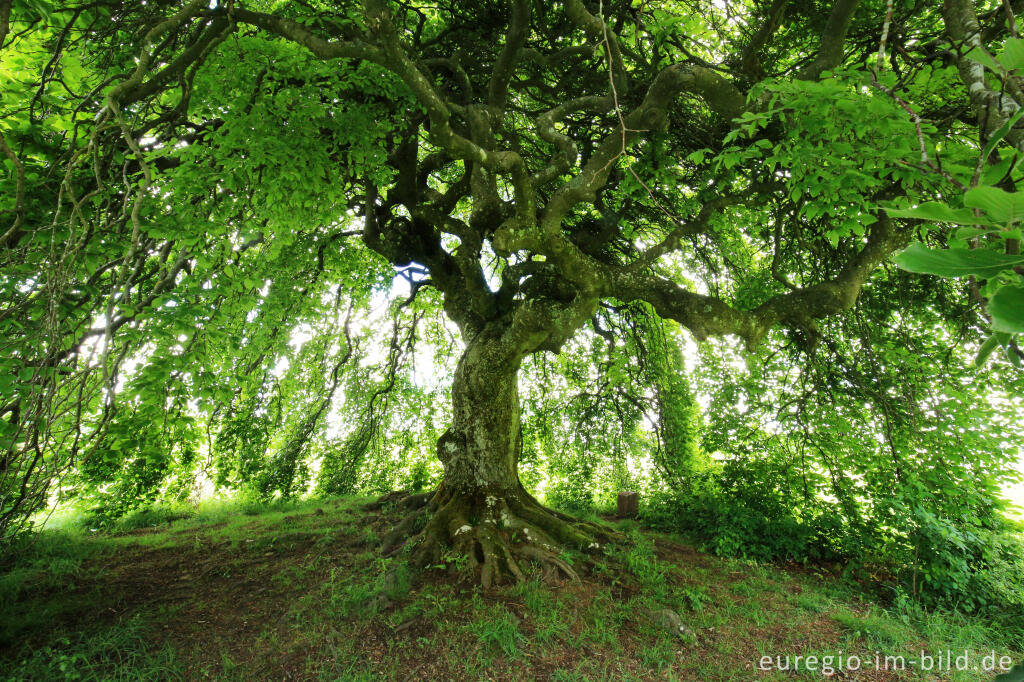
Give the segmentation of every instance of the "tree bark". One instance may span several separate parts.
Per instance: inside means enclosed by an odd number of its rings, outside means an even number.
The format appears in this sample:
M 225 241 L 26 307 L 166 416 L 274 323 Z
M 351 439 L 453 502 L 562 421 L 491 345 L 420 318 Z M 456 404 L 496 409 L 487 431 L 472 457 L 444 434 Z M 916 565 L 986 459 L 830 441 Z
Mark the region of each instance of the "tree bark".
M 520 429 L 520 410 L 518 394 L 518 372 L 521 360 L 504 350 L 500 341 L 484 332 L 470 342 L 459 361 L 452 383 L 453 424 L 438 441 L 437 453 L 445 469 L 443 486 L 455 494 L 490 494 L 500 496 L 517 493 L 521 488 L 517 471 L 518 457 L 521 446 Z
M 592 550 L 615 538 L 618 533 L 596 524 L 583 522 L 541 505 L 520 483 L 517 467 L 521 446 L 518 371 L 524 354 L 499 333 L 480 332 L 469 342 L 457 366 L 452 388 L 454 423 L 438 441 L 438 455 L 445 468 L 444 479 L 432 495 L 411 495 L 397 504 L 412 511 L 383 539 L 383 553 L 392 554 L 407 546 L 411 548 L 411 563 L 418 569 L 445 563 L 453 556 L 465 556 L 470 569 L 486 588 L 507 578 L 525 581 L 532 565 L 541 567 L 546 578 L 560 573 L 577 580 L 577 573 L 562 556 L 563 549 Z

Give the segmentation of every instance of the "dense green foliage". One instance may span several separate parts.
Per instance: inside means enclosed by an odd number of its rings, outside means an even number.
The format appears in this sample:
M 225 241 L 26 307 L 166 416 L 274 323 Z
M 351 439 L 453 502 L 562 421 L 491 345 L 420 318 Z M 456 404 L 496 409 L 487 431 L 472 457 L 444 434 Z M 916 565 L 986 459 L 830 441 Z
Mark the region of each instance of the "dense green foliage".
M 6 541 L 29 528 L 38 512 L 72 502 L 105 523 L 149 506 L 230 491 L 262 502 L 308 495 L 433 490 L 445 479 L 434 445 L 452 428 L 452 380 L 459 354 L 482 338 L 508 354 L 493 364 L 519 376 L 518 473 L 525 487 L 564 509 L 608 508 L 619 489 L 640 489 L 650 523 L 692 533 L 722 555 L 838 563 L 854 576 L 880 575 L 911 597 L 999 615 L 1017 629 L 1024 609 L 1024 548 L 999 493 L 1013 478 L 1023 441 L 1021 351 L 1024 258 L 1020 253 L 1023 43 L 1001 2 L 704 2 L 321 3 L 253 2 L 56 3 L 0 0 L 0 259 L 0 536 Z

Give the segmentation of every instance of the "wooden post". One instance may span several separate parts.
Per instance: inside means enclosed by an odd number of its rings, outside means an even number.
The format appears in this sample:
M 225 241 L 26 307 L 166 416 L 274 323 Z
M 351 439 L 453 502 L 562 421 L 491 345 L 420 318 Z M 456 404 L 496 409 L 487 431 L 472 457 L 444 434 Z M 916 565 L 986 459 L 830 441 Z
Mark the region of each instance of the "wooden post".
M 618 494 L 617 502 L 618 510 L 618 516 L 621 518 L 634 518 L 638 515 L 639 507 L 639 496 L 637 492 L 633 491 L 623 491 Z

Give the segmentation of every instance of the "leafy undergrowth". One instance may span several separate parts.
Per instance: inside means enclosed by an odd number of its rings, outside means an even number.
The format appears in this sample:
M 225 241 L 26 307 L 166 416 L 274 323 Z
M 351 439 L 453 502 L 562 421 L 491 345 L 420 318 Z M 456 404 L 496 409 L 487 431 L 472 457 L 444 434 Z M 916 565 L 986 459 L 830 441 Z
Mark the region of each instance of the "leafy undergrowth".
M 366 512 L 363 499 L 343 498 L 267 508 L 224 508 L 174 520 L 156 515 L 134 520 L 141 527 L 117 532 L 46 530 L 0 572 L 0 679 L 412 680 L 416 679 L 563 680 L 712 680 L 822 678 L 825 656 L 861 657 L 861 671 L 839 671 L 840 660 L 832 658 L 835 679 L 893 680 L 898 679 L 983 680 L 994 676 L 979 670 L 920 672 L 919 652 L 953 651 L 953 658 L 967 654 L 969 667 L 985 665 L 992 652 L 1021 660 L 1021 639 L 961 615 L 925 613 L 910 605 L 884 610 L 831 578 L 702 555 L 670 536 L 643 533 L 623 522 L 631 541 L 610 549 L 590 566 L 582 556 L 571 557 L 584 580 L 552 585 L 534 582 L 486 591 L 461 578 L 456 563 L 431 570 L 418 582 L 376 552 L 380 537 L 397 518 L 389 512 Z M 804 656 L 801 672 L 758 669 L 764 656 Z M 905 656 L 905 670 L 886 670 L 885 656 Z M 666 624 L 665 608 L 678 615 L 684 628 Z

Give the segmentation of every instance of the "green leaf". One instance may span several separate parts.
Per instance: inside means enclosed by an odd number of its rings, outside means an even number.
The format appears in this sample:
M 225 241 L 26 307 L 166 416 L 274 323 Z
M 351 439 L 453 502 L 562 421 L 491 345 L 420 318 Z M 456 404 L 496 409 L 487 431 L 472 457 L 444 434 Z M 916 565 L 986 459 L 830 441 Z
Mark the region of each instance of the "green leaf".
M 1022 360 L 1020 351 L 1015 347 L 1009 343 L 1003 346 L 1004 354 L 1008 360 L 1015 368 L 1024 369 L 1024 360 Z
M 1012 71 L 1024 67 L 1024 40 L 1017 38 L 1012 38 L 1007 40 L 1002 51 L 999 53 L 998 60 L 1006 70 Z
M 895 263 L 902 269 L 915 273 L 937 275 L 943 277 L 960 277 L 972 275 L 986 279 L 995 277 L 1003 270 L 1011 268 L 1016 265 L 1024 263 L 1024 256 L 1003 254 L 998 252 L 981 249 L 946 249 L 932 250 L 920 243 L 913 243 L 894 258 Z
M 988 159 L 997 145 L 1005 136 L 1021 117 L 1024 113 L 1024 108 L 1021 108 L 1008 120 L 991 135 L 982 153 L 982 158 Z
M 991 297 L 988 303 L 988 311 L 992 318 L 992 328 L 996 331 L 1014 334 L 1019 333 L 1024 333 L 1024 287 L 1018 286 L 1003 286 Z
M 1018 192 L 1010 193 L 996 187 L 980 186 L 968 191 L 964 197 L 965 206 L 981 209 L 990 217 L 1004 223 L 1016 222 L 1024 218 L 1024 192 Z
M 999 337 L 1003 335 L 994 332 L 983 344 L 979 350 L 974 362 L 976 367 L 980 368 L 984 366 L 992 352 L 1001 345 Z
M 1003 70 L 1000 65 L 984 48 L 979 47 L 973 49 L 967 53 L 966 57 L 987 67 L 997 73 L 1001 73 Z
M 1014 336 L 1013 334 L 998 331 L 992 333 L 979 350 L 975 361 L 975 365 L 980 368 L 984 365 L 995 348 L 1002 347 L 1005 355 L 1009 362 L 1014 366 L 1018 368 L 1022 366 L 1022 362 L 1019 352 L 1012 343 Z
M 989 223 L 985 219 L 975 216 L 974 211 L 967 208 L 954 209 L 944 203 L 932 201 L 921 204 L 917 207 L 904 209 L 883 207 L 886 212 L 890 217 L 910 218 L 939 222 L 972 225 Z
M 994 228 L 983 228 L 963 227 L 957 229 L 954 233 L 953 237 L 956 239 L 963 240 L 971 239 L 995 232 L 999 231 Z

